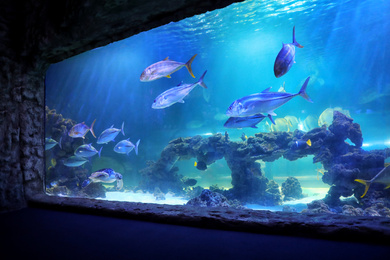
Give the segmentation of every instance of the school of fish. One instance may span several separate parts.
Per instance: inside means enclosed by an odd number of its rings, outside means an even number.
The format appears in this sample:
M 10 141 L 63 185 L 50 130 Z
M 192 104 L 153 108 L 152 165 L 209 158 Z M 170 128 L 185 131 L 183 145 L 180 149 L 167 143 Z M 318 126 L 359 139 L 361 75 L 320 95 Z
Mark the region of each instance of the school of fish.
M 305 90 L 311 77 L 307 77 L 299 92 L 294 94 L 285 92 L 284 86 L 277 92 L 270 92 L 271 88 L 267 88 L 259 93 L 247 95 L 234 101 L 227 109 L 226 114 L 229 117 L 223 125 L 227 128 L 242 128 L 246 127 L 257 128 L 256 125 L 268 117 L 272 124 L 276 125 L 273 116 L 276 116 L 275 110 L 296 96 L 300 96 L 310 102 L 312 102 Z M 186 67 L 190 75 L 195 78 L 191 65 L 197 55 L 196 53 L 186 62 L 172 61 L 168 57 L 147 67 L 141 74 L 140 79 L 141 82 L 149 82 L 164 78 L 171 78 L 172 74 L 184 67 Z M 184 103 L 184 100 L 196 86 L 200 86 L 207 91 L 207 87 L 204 80 L 207 69 L 202 75 L 197 82 L 190 84 L 186 84 L 182 83 L 165 91 L 156 97 L 153 102 L 151 107 L 154 109 L 162 109 L 167 108 L 177 103 Z M 295 40 L 295 25 L 293 28 L 293 39 L 292 43 L 284 44 L 277 56 L 274 65 L 274 72 L 276 79 L 287 73 L 295 62 L 295 47 L 304 48 Z M 98 150 L 90 143 L 81 145 L 74 151 L 74 155 L 63 161 L 64 165 L 70 167 L 79 167 L 88 162 L 90 158 L 97 154 L 101 156 L 103 146 Z M 108 183 L 117 181 L 117 188 L 121 189 L 123 185 L 122 175 L 108 168 L 95 172 L 83 183 L 82 187 L 86 187 L 92 182 L 104 182 Z M 96 118 L 89 127 L 85 122 L 74 125 L 68 132 L 68 136 L 75 138 L 83 138 L 83 140 L 89 131 L 95 139 L 96 137 L 93 127 L 96 121 Z M 102 132 L 97 139 L 96 144 L 104 145 L 114 141 L 121 131 L 124 137 L 124 121 L 120 129 L 114 127 L 113 125 Z M 137 156 L 140 139 L 134 144 L 127 138 L 117 143 L 114 148 L 115 152 L 121 154 L 128 154 L 134 150 Z M 53 149 L 57 144 L 61 147 L 61 140 L 58 142 L 50 138 L 45 138 L 45 150 Z M 299 140 L 295 145 L 295 149 L 302 149 L 311 145 L 310 140 Z M 279 126 L 284 125 L 292 124 L 290 120 L 276 118 Z M 196 166 L 198 169 L 205 170 L 202 162 L 198 162 Z M 289 123 L 279 123 L 280 120 L 284 120 Z

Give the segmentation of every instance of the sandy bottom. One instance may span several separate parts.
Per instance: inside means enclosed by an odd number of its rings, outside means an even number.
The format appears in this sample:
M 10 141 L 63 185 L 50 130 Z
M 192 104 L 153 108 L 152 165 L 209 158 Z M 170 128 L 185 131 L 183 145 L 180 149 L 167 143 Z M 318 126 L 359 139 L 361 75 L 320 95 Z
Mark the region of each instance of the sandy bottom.
M 174 205 L 182 205 L 186 204 L 188 200 L 181 197 L 177 197 L 169 193 L 165 195 L 166 200 L 158 200 L 150 193 L 119 192 L 106 192 L 106 197 L 101 200 L 118 201 L 136 202 L 145 203 L 163 204 Z M 304 198 L 299 200 L 285 202 L 283 205 L 273 206 L 262 206 L 255 204 L 249 204 L 243 205 L 251 209 L 259 210 L 282 211 L 284 206 L 289 206 L 299 212 L 307 208 L 306 204 L 312 201 L 324 198 L 329 188 L 303 188 L 303 193 L 308 196 Z

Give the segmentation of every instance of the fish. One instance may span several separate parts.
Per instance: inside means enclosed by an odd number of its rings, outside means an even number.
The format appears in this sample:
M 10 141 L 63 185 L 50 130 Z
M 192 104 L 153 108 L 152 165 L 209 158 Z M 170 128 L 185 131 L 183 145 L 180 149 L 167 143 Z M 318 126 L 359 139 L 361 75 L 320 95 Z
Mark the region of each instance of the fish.
M 58 142 L 51 138 L 45 138 L 45 151 L 48 150 L 49 150 L 54 147 L 54 146 L 58 144 Z
M 127 154 L 127 155 L 134 149 L 137 156 L 138 154 L 138 149 L 140 141 L 140 138 L 137 142 L 135 146 L 130 140 L 129 142 L 129 138 L 125 140 L 123 140 L 121 141 L 116 144 L 114 148 L 114 151 L 121 154 Z
M 106 183 L 112 183 L 116 181 L 117 185 L 116 189 L 118 190 L 122 189 L 123 185 L 123 178 L 122 174 L 115 172 L 113 169 L 109 168 L 104 168 L 106 169 L 101 169 L 97 171 L 92 173 L 82 184 L 82 188 L 84 188 L 90 184 L 91 183 L 95 183 L 99 182 Z
M 201 161 L 196 162 L 195 160 L 194 165 L 198 170 L 204 171 L 207 170 L 207 166 L 205 162 Z
M 317 173 L 317 180 L 319 180 L 319 174 L 320 172 L 323 176 L 325 172 L 326 171 L 322 168 L 318 168 L 316 169 Z
M 80 137 L 84 139 L 86 134 L 90 131 L 92 135 L 96 138 L 95 134 L 93 130 L 93 127 L 96 121 L 96 118 L 91 125 L 91 127 L 89 127 L 83 122 L 75 125 L 69 130 L 68 135 L 73 138 L 80 138 Z
M 289 132 L 291 124 L 290 123 L 287 119 L 283 118 L 277 118 L 274 125 L 271 125 L 271 132 Z
M 285 118 L 288 122 L 290 126 L 290 130 L 292 131 L 296 129 L 298 129 L 299 121 L 297 118 L 298 117 L 292 116 L 288 116 L 290 115 L 284 117 L 284 120 Z
M 379 173 L 370 180 L 355 179 L 354 181 L 358 182 L 365 185 L 365 190 L 362 196 L 360 197 L 362 198 L 365 196 L 372 182 L 373 183 L 381 183 L 386 185 L 385 189 L 386 189 L 390 188 L 390 166 L 386 166 L 388 167 L 383 168 Z
M 316 128 L 318 123 L 318 120 L 316 116 L 312 115 L 308 115 L 300 125 L 300 130 L 302 130 L 306 132 L 310 131 L 312 129 Z
M 97 154 L 98 154 L 100 158 L 101 151 L 103 147 L 101 147 L 99 151 L 95 150 L 97 149 L 92 146 L 92 143 L 88 144 L 85 144 L 78 147 L 74 152 L 75 156 L 80 157 L 91 157 Z
M 156 80 L 164 77 L 171 78 L 170 74 L 172 74 L 180 69 L 185 66 L 189 72 L 192 77 L 195 78 L 195 77 L 192 71 L 191 65 L 194 59 L 197 55 L 196 53 L 189 61 L 185 63 L 169 60 L 169 56 L 162 61 L 160 61 L 149 66 L 143 71 L 140 77 L 140 81 L 143 82 L 148 82 Z
M 285 82 L 283 82 L 283 84 L 278 90 L 278 92 L 286 92 L 285 87 Z
M 350 117 L 350 113 L 349 110 L 342 109 L 341 107 L 336 107 L 334 108 L 328 108 L 323 111 L 320 115 L 318 119 L 318 126 L 323 127 L 321 126 L 325 125 L 328 127 L 332 124 L 334 111 L 338 111 L 349 117 Z
M 257 128 L 257 126 L 256 125 L 262 121 L 266 116 L 260 113 L 255 115 L 246 117 L 231 117 L 225 122 L 224 127 L 229 128 L 242 128 L 246 127 Z M 271 115 L 268 115 L 269 118 L 274 125 L 275 123 Z
M 83 157 L 73 156 L 71 156 L 63 161 L 63 164 L 68 167 L 77 167 L 82 165 L 87 162 L 89 161 Z
M 274 75 L 278 78 L 284 75 L 290 70 L 292 66 L 295 62 L 295 46 L 299 48 L 303 48 L 303 46 L 298 43 L 295 38 L 295 25 L 293 28 L 293 42 L 288 44 L 283 44 L 283 46 L 276 58 L 274 65 Z
M 307 141 L 303 140 L 299 140 L 295 141 L 292 147 L 292 149 L 304 149 L 311 146 L 312 144 L 310 139 L 306 140 Z
M 184 102 L 183 98 L 189 94 L 190 92 L 194 88 L 198 85 L 202 86 L 203 88 L 207 88 L 206 84 L 203 81 L 203 79 L 207 71 L 208 70 L 206 70 L 197 82 L 192 84 L 183 84 L 181 83 L 177 86 L 169 89 L 164 92 L 157 97 L 156 98 L 153 103 L 152 106 L 153 109 L 162 109 L 170 106 L 178 102 L 180 103 L 184 103 Z
M 98 138 L 97 143 L 98 144 L 105 144 L 111 141 L 114 141 L 115 137 L 120 133 L 118 132 L 122 132 L 123 136 L 125 136 L 124 129 L 124 123 L 123 121 L 121 129 L 117 129 L 112 127 L 115 125 L 113 125 L 109 128 L 103 131 Z
M 241 138 L 242 141 L 246 141 L 248 138 L 246 134 L 244 133 L 242 133 Z
M 275 116 L 274 110 L 287 102 L 297 95 L 301 96 L 309 102 L 313 102 L 307 94 L 306 89 L 308 83 L 311 77 L 308 77 L 305 81 L 298 93 L 294 94 L 283 92 L 270 92 L 270 87 L 266 89 L 260 93 L 253 94 L 236 100 L 230 105 L 225 114 L 230 117 L 245 117 L 250 116 L 261 113 L 271 114 L 269 115 Z

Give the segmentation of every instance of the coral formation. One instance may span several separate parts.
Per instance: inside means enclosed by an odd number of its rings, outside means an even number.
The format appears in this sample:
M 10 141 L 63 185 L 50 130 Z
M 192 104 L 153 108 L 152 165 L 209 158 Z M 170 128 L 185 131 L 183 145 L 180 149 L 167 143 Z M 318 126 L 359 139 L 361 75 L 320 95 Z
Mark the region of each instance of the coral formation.
M 332 206 L 340 205 L 340 196 L 348 197 L 352 195 L 358 197 L 363 193 L 364 187 L 353 180 L 358 179 L 370 179 L 383 168 L 385 159 L 390 156 L 390 152 L 382 150 L 378 151 L 365 151 L 361 149 L 363 139 L 360 126 L 351 119 L 338 111 L 334 111 L 333 122 L 328 129 L 325 125 L 306 132 L 296 129 L 293 133 L 286 132 L 258 133 L 242 142 L 234 142 L 229 140 L 229 136 L 227 132 L 223 135 L 219 133 L 207 138 L 198 136 L 174 139 L 166 146 L 157 162 L 150 162 L 147 167 L 141 171 L 142 177 L 139 188 L 151 192 L 158 186 L 164 193 L 170 190 L 179 194 L 184 193 L 186 185 L 183 181 L 183 177 L 178 173 L 179 169 L 175 165 L 176 161 L 194 158 L 209 165 L 224 157 L 231 172 L 233 188 L 222 193 L 229 199 L 237 199 L 244 203 L 257 203 L 263 205 L 277 205 L 281 203 L 275 184 L 269 181 L 262 172 L 260 165 L 255 161 L 260 160 L 267 162 L 271 162 L 283 157 L 288 160 L 292 161 L 314 154 L 313 163 L 321 163 L 326 171 L 321 180 L 331 186 L 324 202 Z M 302 192 L 293 181 L 284 187 L 285 198 L 301 198 Z M 296 142 L 310 139 L 312 145 L 296 148 Z M 347 144 L 347 138 L 355 145 Z M 290 191 L 289 185 L 296 185 Z M 374 192 L 374 189 L 368 193 Z
M 243 208 L 243 207 L 237 200 L 231 201 L 229 201 L 226 197 L 219 193 L 206 189 L 204 189 L 200 195 L 188 201 L 186 205 L 192 206 L 207 207 L 226 207 Z
M 62 115 L 57 113 L 55 109 L 50 110 L 46 105 L 46 112 L 45 135 L 57 141 L 60 144 L 55 146 L 51 149 L 46 151 L 46 193 L 53 195 L 58 195 L 75 196 L 95 198 L 98 197 L 105 197 L 105 189 L 101 183 L 97 183 L 91 186 L 81 190 L 81 184 L 89 175 L 91 171 L 91 164 L 87 163 L 82 166 L 84 167 L 68 167 L 63 164 L 64 160 L 74 155 L 76 148 L 83 144 L 83 138 L 72 138 L 67 135 L 68 131 L 77 123 L 70 119 L 65 119 Z M 86 136 L 84 142 L 88 142 L 88 136 Z
M 306 204 L 308 208 L 303 210 L 301 213 L 324 213 L 335 214 L 335 212 L 331 210 L 327 204 L 322 200 L 315 200 L 310 203 Z
M 297 178 L 293 177 L 288 177 L 285 182 L 282 183 L 282 192 L 284 196 L 284 201 L 299 199 L 303 197 L 302 190 L 301 186 Z

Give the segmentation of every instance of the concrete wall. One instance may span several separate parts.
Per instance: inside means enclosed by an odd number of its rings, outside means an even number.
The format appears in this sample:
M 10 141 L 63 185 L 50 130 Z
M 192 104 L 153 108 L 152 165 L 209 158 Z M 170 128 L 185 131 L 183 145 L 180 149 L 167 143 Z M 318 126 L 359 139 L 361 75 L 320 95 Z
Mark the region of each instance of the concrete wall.
M 177 21 L 190 16 L 223 7 L 238 1 L 230 0 L 216 0 L 212 1 L 192 0 L 151 1 L 145 0 L 82 0 L 65 0 L 61 1 L 41 0 L 1 0 L 0 6 L 0 111 L 0 212 L 22 208 L 26 206 L 29 198 L 44 191 L 44 79 L 46 70 L 51 63 L 55 63 L 88 50 L 131 36 L 135 34 L 173 21 Z

